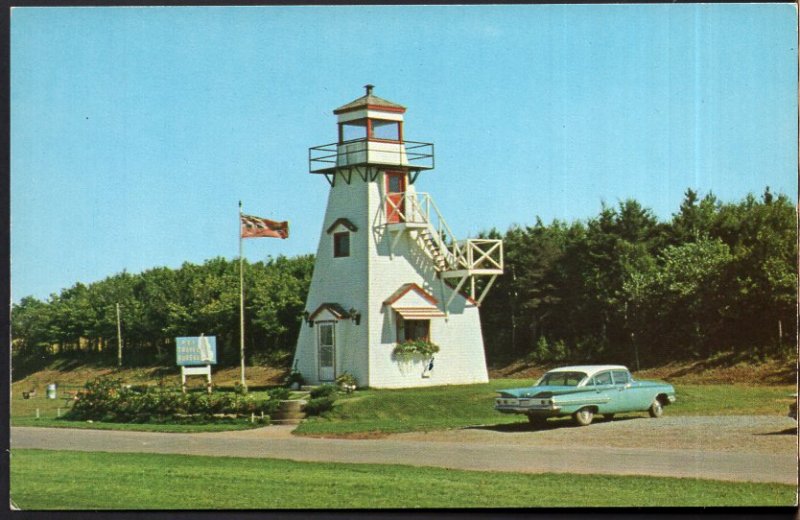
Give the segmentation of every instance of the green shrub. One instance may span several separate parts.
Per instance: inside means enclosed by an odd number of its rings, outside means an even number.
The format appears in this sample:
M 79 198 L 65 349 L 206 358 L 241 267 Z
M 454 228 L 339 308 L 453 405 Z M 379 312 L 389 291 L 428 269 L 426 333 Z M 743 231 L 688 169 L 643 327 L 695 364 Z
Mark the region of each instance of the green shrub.
M 284 387 L 277 387 L 279 388 L 274 388 L 268 391 L 268 395 L 269 395 L 271 399 L 279 401 L 288 399 L 291 393 L 289 389 Z
M 335 400 L 336 394 L 336 386 L 329 384 L 325 384 L 314 388 L 310 392 L 310 397 L 312 400 L 316 398 L 327 397 L 332 396 Z
M 98 378 L 85 384 L 72 408 L 67 414 L 68 418 L 80 420 L 99 419 L 111 413 L 116 408 L 115 403 L 117 397 L 122 390 L 120 379 Z
M 338 387 L 348 393 L 352 392 L 358 385 L 357 380 L 351 373 L 345 372 L 335 379 Z
M 319 415 L 332 409 L 335 401 L 335 395 L 329 395 L 329 396 L 313 398 L 308 401 L 304 407 L 306 414 L 310 416 L 314 416 Z
M 197 392 L 182 393 L 177 387 L 172 387 L 162 384 L 157 387 L 147 389 L 143 392 L 123 387 L 118 379 L 100 378 L 86 384 L 73 406 L 64 417 L 68 420 L 94 420 L 110 422 L 157 422 L 157 423 L 192 420 L 206 421 L 211 419 L 212 414 L 240 414 L 245 415 L 258 414 L 274 415 L 279 405 L 279 399 L 257 399 L 251 395 L 233 394 L 209 394 Z M 186 417 L 186 415 L 197 415 L 200 417 Z
M 302 375 L 299 371 L 293 369 L 287 376 L 284 381 L 284 386 L 288 387 L 296 383 L 299 385 L 305 384 L 305 381 Z

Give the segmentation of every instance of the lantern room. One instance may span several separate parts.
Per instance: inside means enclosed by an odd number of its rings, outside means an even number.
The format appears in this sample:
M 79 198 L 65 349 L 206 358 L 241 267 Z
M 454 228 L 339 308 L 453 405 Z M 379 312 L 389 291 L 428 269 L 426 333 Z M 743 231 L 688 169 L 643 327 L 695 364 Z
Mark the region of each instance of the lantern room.
M 409 141 L 405 140 L 403 126 L 406 107 L 373 95 L 374 85 L 365 85 L 366 94 L 334 110 L 337 117 L 338 133 L 338 142 L 309 148 L 309 172 L 316 174 L 326 174 L 330 182 L 338 171 L 370 166 L 383 167 L 390 166 L 414 173 L 412 181 L 420 171 L 434 168 L 433 144 Z
M 402 106 L 373 95 L 373 85 L 365 85 L 366 95 L 335 110 L 334 114 L 338 116 L 339 144 L 355 140 L 362 140 L 383 141 L 395 143 L 402 142 L 403 115 L 406 109 Z

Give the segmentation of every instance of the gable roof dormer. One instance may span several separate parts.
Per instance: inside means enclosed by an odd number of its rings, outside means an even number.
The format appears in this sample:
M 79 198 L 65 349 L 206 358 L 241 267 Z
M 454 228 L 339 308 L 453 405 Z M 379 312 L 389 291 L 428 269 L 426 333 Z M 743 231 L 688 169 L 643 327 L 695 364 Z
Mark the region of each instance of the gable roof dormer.
M 346 218 L 337 218 L 326 230 L 326 234 L 331 234 L 337 227 L 341 226 L 352 232 L 356 232 L 358 229 L 356 225 L 353 222 Z

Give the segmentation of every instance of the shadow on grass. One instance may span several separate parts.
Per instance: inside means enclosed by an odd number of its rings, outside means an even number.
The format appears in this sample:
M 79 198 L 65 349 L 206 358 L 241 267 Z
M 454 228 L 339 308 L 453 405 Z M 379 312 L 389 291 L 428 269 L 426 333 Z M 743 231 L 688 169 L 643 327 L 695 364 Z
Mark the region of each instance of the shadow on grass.
M 582 427 L 574 423 L 571 418 L 558 418 L 560 419 L 549 420 L 540 425 L 535 425 L 528 422 L 519 422 L 489 425 L 469 426 L 462 429 L 470 430 L 468 429 L 494 431 L 503 433 L 526 432 L 547 431 L 561 429 L 581 428 Z M 630 416 L 615 418 L 610 421 L 600 418 L 595 420 L 592 424 L 599 424 L 613 422 L 622 422 L 632 420 L 643 419 L 642 417 Z

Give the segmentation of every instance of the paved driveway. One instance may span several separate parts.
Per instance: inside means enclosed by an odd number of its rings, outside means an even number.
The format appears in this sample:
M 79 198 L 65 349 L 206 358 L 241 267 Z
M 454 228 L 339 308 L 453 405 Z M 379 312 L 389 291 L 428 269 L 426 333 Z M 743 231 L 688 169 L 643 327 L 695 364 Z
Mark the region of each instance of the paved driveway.
M 523 425 L 478 427 L 440 432 L 399 434 L 380 439 L 357 440 L 293 437 L 290 426 L 272 426 L 253 430 L 187 434 L 16 427 L 11 432 L 12 448 L 32 448 L 89 451 L 165 453 L 287 459 L 301 461 L 399 464 L 485 471 L 505 471 L 529 473 L 556 472 L 591 474 L 645 475 L 797 484 L 797 432 L 794 420 L 778 417 L 746 417 L 636 419 L 599 423 L 585 428 L 552 428 L 532 432 Z M 726 441 L 726 433 L 737 441 L 732 444 Z M 676 441 L 676 433 L 683 436 L 684 442 Z

